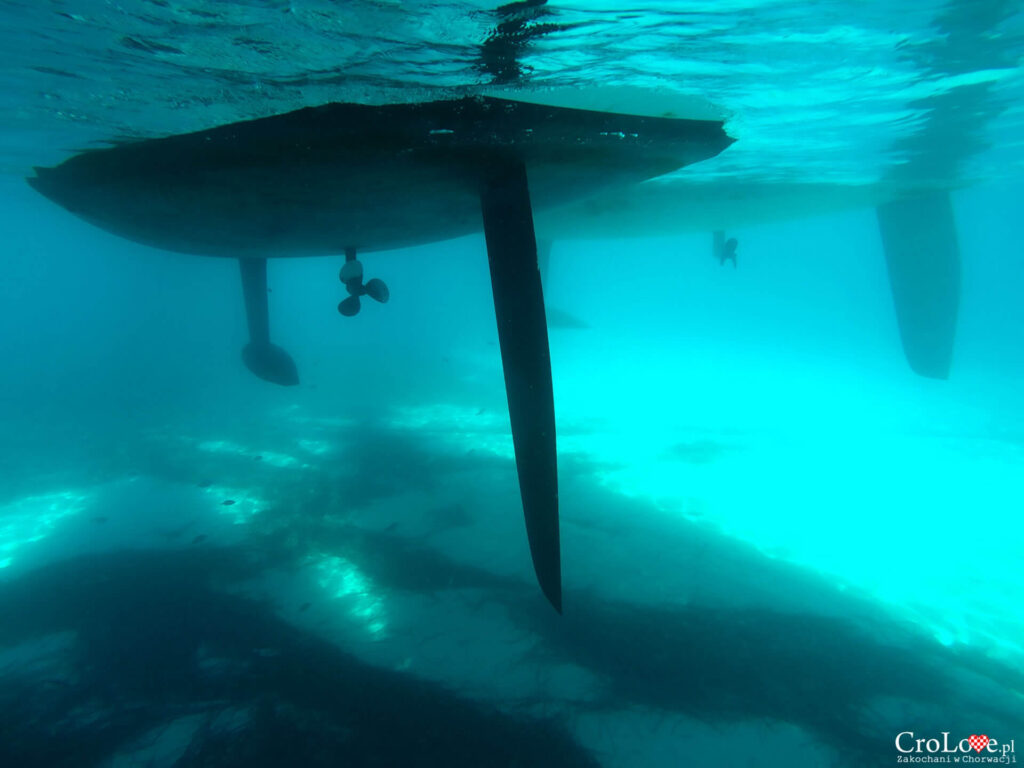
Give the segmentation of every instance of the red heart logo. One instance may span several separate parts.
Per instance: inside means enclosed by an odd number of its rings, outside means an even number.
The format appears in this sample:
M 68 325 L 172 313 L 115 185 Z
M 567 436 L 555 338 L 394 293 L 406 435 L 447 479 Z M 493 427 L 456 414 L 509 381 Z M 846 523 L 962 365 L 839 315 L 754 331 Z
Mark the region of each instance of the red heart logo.
M 986 735 L 971 735 L 968 739 L 969 744 L 976 752 L 981 753 L 979 752 L 989 744 L 989 737 Z

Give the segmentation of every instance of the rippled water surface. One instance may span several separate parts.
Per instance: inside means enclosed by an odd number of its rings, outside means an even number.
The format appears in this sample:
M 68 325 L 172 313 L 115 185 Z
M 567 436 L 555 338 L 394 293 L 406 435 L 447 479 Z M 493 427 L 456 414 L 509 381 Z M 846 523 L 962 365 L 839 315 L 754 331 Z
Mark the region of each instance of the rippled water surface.
M 1024 22 L 1017 2 L 723 2 L 580 3 L 390 2 L 298 0 L 287 2 L 180 2 L 176 0 L 5 2 L 2 7 L 3 159 L 8 172 L 23 172 L 30 163 L 56 160 L 67 150 L 127 136 L 160 136 L 332 101 L 411 101 L 493 89 L 600 88 L 623 86 L 647 89 L 652 100 L 689 96 L 706 100 L 728 117 L 729 132 L 741 140 L 731 152 L 697 171 L 700 175 L 868 183 L 899 170 L 931 184 L 1017 173 L 1021 165 L 1022 77 L 1018 66 L 1024 51 Z

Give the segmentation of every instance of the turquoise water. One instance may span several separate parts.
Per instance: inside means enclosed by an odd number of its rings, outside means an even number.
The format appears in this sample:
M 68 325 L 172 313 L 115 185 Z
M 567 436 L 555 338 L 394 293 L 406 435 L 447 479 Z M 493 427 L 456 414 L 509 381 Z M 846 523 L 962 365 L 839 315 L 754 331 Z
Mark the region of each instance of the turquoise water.
M 422 765 L 894 765 L 898 732 L 1024 740 L 1024 522 L 1023 316 L 1019 226 L 1024 170 L 1024 10 L 1018 2 L 533 3 L 504 9 L 481 2 L 126 2 L 0 3 L 0 160 L 7 257 L 0 292 L 0 699 L 0 756 L 17 765 L 284 765 L 274 744 L 311 765 L 418 764 L 374 740 L 380 729 L 412 744 Z M 615 239 L 538 218 L 538 235 L 553 237 L 545 300 L 585 327 L 550 330 L 559 441 L 565 617 L 550 616 L 534 583 L 522 523 L 483 239 L 479 235 L 366 257 L 367 273 L 387 279 L 393 299 L 350 320 L 337 316 L 339 259 L 279 260 L 269 265 L 274 334 L 301 364 L 302 386 L 279 389 L 250 377 L 237 358 L 247 336 L 234 263 L 145 249 L 88 226 L 37 195 L 21 177 L 80 150 L 120 139 L 162 136 L 333 101 L 407 102 L 490 92 L 721 118 L 736 143 L 718 157 L 653 182 L 660 190 L 751 190 L 752 199 L 710 204 L 714 226 L 686 210 L 656 225 L 632 214 Z M 951 188 L 964 272 L 953 372 L 948 382 L 915 377 L 903 358 L 873 206 L 903 188 Z M 722 222 L 741 244 L 737 270 L 711 259 L 711 231 Z M 363 723 L 322 703 L 319 681 L 348 706 L 387 713 Z M 563 742 L 504 724 L 510 716 L 555 725 Z M 513 54 L 491 41 L 508 22 L 519 24 Z M 476 731 L 490 757 L 456 751 Z M 228 734 L 259 747 L 218 747 Z

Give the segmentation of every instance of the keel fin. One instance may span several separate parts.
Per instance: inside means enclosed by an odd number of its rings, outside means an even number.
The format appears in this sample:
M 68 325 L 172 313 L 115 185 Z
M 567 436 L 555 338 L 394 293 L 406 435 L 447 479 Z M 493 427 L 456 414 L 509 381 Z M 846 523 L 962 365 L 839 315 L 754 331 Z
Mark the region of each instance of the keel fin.
M 267 259 L 252 259 L 240 258 L 239 262 L 250 340 L 242 351 L 243 362 L 250 371 L 259 378 L 269 382 L 285 386 L 297 385 L 299 381 L 296 365 L 289 354 L 283 349 L 270 342 L 267 278 Z
M 948 192 L 939 190 L 914 197 L 878 205 L 877 216 L 902 345 L 910 367 L 921 376 L 938 379 L 948 379 L 950 371 L 956 330 L 960 292 L 960 255 L 951 200 Z
M 525 165 L 517 159 L 495 158 L 486 170 L 481 193 L 481 203 L 499 337 L 519 482 L 531 555 L 541 589 L 556 610 L 561 613 L 561 575 L 555 422 L 550 357 L 541 279 Z

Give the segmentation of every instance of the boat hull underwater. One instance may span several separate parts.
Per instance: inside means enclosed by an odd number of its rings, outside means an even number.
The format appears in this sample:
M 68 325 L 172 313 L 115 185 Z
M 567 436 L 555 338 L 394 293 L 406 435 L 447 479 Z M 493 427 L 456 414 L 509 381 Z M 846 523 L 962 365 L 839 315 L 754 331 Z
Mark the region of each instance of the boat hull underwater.
M 528 169 L 531 204 L 538 209 L 586 197 L 606 189 L 634 184 L 716 155 L 730 144 L 719 122 L 641 117 L 563 108 L 486 97 L 381 106 L 331 104 L 186 134 L 84 152 L 53 168 L 36 168 L 30 185 L 80 218 L 122 237 L 162 249 L 200 255 L 259 258 L 342 254 L 349 247 L 362 252 L 403 248 L 481 231 L 480 190 L 490 172 L 499 164 L 524 163 Z
M 277 384 L 298 384 L 297 368 L 288 353 L 270 341 L 266 259 L 271 257 L 346 254 L 341 277 L 351 295 L 339 308 L 344 315 L 357 313 L 361 294 L 386 302 L 387 288 L 375 279 L 364 284 L 356 254 L 433 242 L 484 230 L 521 493 L 533 565 L 543 592 L 558 612 L 562 602 L 554 411 L 547 329 L 533 221 L 533 208 L 547 208 L 649 179 L 717 155 L 732 143 L 720 121 L 649 117 L 552 106 L 488 97 L 470 97 L 454 100 L 380 106 L 331 104 L 197 132 L 83 152 L 52 168 L 38 168 L 28 182 L 39 192 L 86 221 L 122 237 L 165 250 L 239 259 L 250 337 L 242 358 L 254 375 Z

